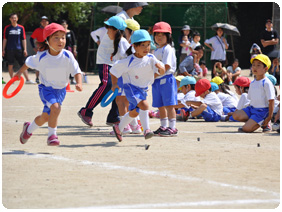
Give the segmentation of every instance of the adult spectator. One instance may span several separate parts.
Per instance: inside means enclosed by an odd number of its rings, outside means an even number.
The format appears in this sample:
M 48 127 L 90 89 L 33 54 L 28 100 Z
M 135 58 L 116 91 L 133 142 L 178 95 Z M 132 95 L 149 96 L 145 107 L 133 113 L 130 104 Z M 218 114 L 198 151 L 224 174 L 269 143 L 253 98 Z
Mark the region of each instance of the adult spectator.
M 103 27 L 101 27 L 91 32 L 90 34 L 95 43 L 99 46 L 103 38 L 107 33 L 107 30 L 105 26 Z M 106 21 L 109 19 L 107 18 L 104 20 Z
M 9 18 L 11 23 L 4 28 L 3 44 L 2 47 L 2 57 L 6 57 L 8 64 L 8 69 L 10 77 L 12 78 L 14 74 L 13 73 L 14 60 L 15 58 L 21 67 L 24 64 L 26 56 L 28 55 L 27 52 L 26 35 L 24 26 L 18 24 L 18 16 L 16 13 L 12 13 Z M 27 70 L 23 73 L 26 79 L 26 84 L 35 84 L 35 82 L 34 82 L 29 79 Z
M 203 57 L 204 50 L 203 46 L 198 46 L 194 49 L 195 53 L 191 55 L 189 55 L 181 62 L 179 66 L 180 74 L 184 75 L 185 76 L 196 76 L 196 78 L 202 78 L 203 76 L 203 72 L 199 64 L 200 59 Z
M 216 35 L 210 38 L 205 40 L 204 44 L 211 49 L 211 64 L 213 68 L 215 66 L 213 65 L 217 62 L 221 62 L 222 66 L 224 66 L 226 59 L 226 50 L 228 49 L 229 45 L 226 40 L 224 36 L 223 29 L 221 28 L 217 28 L 216 33 Z M 212 69 L 211 78 L 214 78 L 214 72 Z
M 40 51 L 42 43 L 44 42 L 43 33 L 44 28 L 49 24 L 49 21 L 47 17 L 46 16 L 42 16 L 41 18 L 40 25 L 39 27 L 35 29 L 30 37 L 30 41 L 31 45 L 32 46 L 35 53 L 37 53 L 37 51 Z M 36 71 L 36 83 L 39 84 L 39 71 Z M 33 41 L 36 40 L 36 43 Z
M 125 2 L 123 6 L 123 11 L 115 15 L 120 17 L 124 20 L 129 19 L 133 19 L 133 16 L 138 15 L 142 12 L 144 6 L 146 6 L 149 4 L 146 2 Z
M 271 18 L 266 21 L 265 27 L 266 25 L 266 29 L 261 32 L 260 36 L 262 47 L 263 45 L 262 52 L 263 54 L 267 55 L 274 50 L 275 50 L 276 46 L 277 45 L 279 41 L 279 37 L 277 31 L 273 30 L 273 26 Z

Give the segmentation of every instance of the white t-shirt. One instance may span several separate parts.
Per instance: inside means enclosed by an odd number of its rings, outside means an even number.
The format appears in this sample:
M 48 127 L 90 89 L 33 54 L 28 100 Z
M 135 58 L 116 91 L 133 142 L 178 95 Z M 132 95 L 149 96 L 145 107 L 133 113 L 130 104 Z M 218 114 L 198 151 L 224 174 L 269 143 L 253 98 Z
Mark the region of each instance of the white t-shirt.
M 222 115 L 223 111 L 223 106 L 219 98 L 214 92 L 209 92 L 211 93 L 207 94 L 203 100 L 201 100 L 201 102 L 206 104 L 215 112 L 219 115 Z
M 223 106 L 226 107 L 232 108 L 236 108 L 237 104 L 238 106 L 238 101 L 237 101 L 230 95 L 222 92 L 218 92 L 220 93 L 217 93 L 217 95 L 221 101 Z
M 138 58 L 134 55 L 132 54 L 126 58 L 118 61 L 114 64 L 110 70 L 110 73 L 114 75 L 114 76 L 118 78 L 122 76 L 123 78 L 123 83 L 126 84 L 131 84 L 141 88 L 146 88 L 154 82 L 154 73 L 158 73 L 158 69 L 154 66 L 158 63 L 160 63 L 164 68 L 164 66 L 159 60 L 158 61 L 154 55 L 150 54 L 147 55 L 142 58 Z
M 195 90 L 190 90 L 189 92 L 185 94 L 184 99 L 185 103 L 187 101 L 201 101 L 201 98 L 200 97 L 196 97 L 195 94 L 196 94 Z
M 96 58 L 96 64 L 106 64 L 112 66 L 114 62 L 112 61 L 111 60 L 111 54 L 112 54 L 114 50 L 113 39 L 112 41 L 106 33 L 105 35 L 101 41 L 101 42 L 98 48 Z
M 51 87 L 55 89 L 61 89 L 66 87 L 69 82 L 69 78 L 70 74 L 73 76 L 81 72 L 80 68 L 76 60 L 71 52 L 67 50 L 63 49 L 57 56 L 53 56 L 49 54 L 48 50 L 43 51 L 41 52 L 37 52 L 37 54 L 29 57 L 26 59 L 25 64 L 30 68 L 38 70 L 40 73 L 39 78 L 41 83 L 47 87 Z
M 94 41 L 97 42 L 100 40 L 100 42 L 107 33 L 107 31 L 106 27 L 100 27 L 102 28 L 98 28 L 97 30 L 91 32 L 90 34 Z
M 165 45 L 165 46 L 161 48 L 157 48 L 154 52 L 155 57 L 163 63 L 163 64 L 171 66 L 170 67 L 170 69 L 166 71 L 165 75 L 173 74 L 176 70 L 176 58 L 174 49 L 169 45 Z M 160 78 L 162 78 L 164 75 L 160 76 L 158 76 L 157 79 Z
M 190 47 L 194 50 L 196 47 L 201 45 L 200 42 L 197 42 L 197 43 L 193 41 L 192 41 L 189 47 Z M 189 48 L 187 54 L 188 55 L 190 55 L 192 51 L 191 52 Z
M 209 39 L 205 40 L 205 43 L 211 44 L 214 50 L 214 51 L 211 52 L 211 60 L 218 60 L 225 61 L 226 59 L 226 54 L 225 45 L 222 39 L 224 38 L 222 37 L 214 36 Z
M 116 62 L 118 60 L 126 58 L 127 56 L 126 52 L 127 50 L 130 46 L 129 42 L 123 37 L 122 37 L 119 43 L 118 47 L 118 51 L 114 57 L 113 56 L 113 61 Z
M 269 107 L 269 100 L 273 99 L 274 101 L 275 97 L 275 92 L 274 87 L 271 81 L 266 77 L 265 78 L 258 81 L 255 78 L 250 84 L 250 85 L 248 93 L 248 98 L 250 101 L 250 105 L 254 107 L 255 108 L 264 108 Z
M 122 11 L 119 13 L 115 15 L 118 16 L 122 18 L 124 20 L 128 19 L 133 19 L 134 21 L 133 17 L 131 18 L 130 18 L 126 12 L 127 11 L 122 10 L 124 11 Z
M 227 72 L 229 72 L 233 74 L 239 71 L 241 71 L 241 69 L 242 68 L 238 67 L 234 70 L 233 71 L 233 66 L 228 66 L 227 68 Z
M 249 107 L 250 101 L 247 97 L 248 95 L 247 93 L 243 93 L 240 98 L 238 104 L 236 108 L 238 110 L 240 110 L 247 107 L 248 105 Z

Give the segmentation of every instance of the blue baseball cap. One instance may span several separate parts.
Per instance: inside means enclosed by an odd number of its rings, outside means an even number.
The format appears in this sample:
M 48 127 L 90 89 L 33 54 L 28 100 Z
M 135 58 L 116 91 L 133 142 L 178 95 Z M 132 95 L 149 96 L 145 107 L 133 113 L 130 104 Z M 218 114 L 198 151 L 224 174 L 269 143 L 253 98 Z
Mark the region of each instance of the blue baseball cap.
M 132 44 L 135 43 L 147 41 L 151 41 L 151 39 L 150 35 L 147 30 L 142 29 L 138 30 L 134 31 L 134 32 L 131 37 L 131 42 Z
M 187 76 L 183 78 L 180 83 L 180 87 L 182 87 L 184 85 L 192 84 L 196 84 L 196 79 L 195 78 L 190 76 Z
M 266 77 L 271 81 L 274 86 L 276 85 L 277 81 L 276 77 L 272 75 L 269 74 L 265 74 Z
M 117 29 L 122 30 L 124 31 L 127 26 L 127 25 L 123 19 L 121 17 L 117 16 L 112 16 L 112 17 L 108 19 L 108 20 L 104 22 L 106 25 L 115 27 Z
M 219 90 L 219 86 L 215 83 L 213 82 L 209 83 L 211 84 L 211 91 L 214 91 Z

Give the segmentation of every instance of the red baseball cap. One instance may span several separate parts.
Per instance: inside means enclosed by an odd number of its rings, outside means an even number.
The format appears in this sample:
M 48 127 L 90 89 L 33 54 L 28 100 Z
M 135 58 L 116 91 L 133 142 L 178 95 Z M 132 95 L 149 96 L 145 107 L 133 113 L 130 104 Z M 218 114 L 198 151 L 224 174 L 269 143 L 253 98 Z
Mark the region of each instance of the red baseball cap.
M 196 93 L 195 96 L 197 97 L 201 95 L 203 93 L 211 88 L 211 85 L 209 80 L 207 79 L 200 79 L 200 81 L 199 79 L 195 85 L 195 89 Z
M 62 31 L 66 33 L 66 31 L 62 25 L 56 23 L 52 23 L 48 25 L 44 28 L 43 33 L 43 39 L 46 40 L 47 38 L 48 37 L 58 31 Z
M 171 35 L 172 33 L 171 27 L 168 23 L 164 22 L 159 22 L 155 24 L 153 28 L 153 32 L 162 32 L 164 33 L 169 32 Z
M 245 77 L 238 77 L 234 82 L 234 83 L 232 84 L 237 85 L 241 87 L 249 87 L 249 86 L 251 82 L 251 81 L 249 78 Z

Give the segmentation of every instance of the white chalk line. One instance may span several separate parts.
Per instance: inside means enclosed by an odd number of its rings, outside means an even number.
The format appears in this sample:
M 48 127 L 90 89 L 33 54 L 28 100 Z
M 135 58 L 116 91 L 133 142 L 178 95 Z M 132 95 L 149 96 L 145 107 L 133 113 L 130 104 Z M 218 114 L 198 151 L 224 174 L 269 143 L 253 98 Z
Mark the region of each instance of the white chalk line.
M 77 209 L 126 209 L 155 208 L 162 208 L 183 207 L 201 207 L 206 206 L 233 205 L 254 204 L 259 204 L 276 203 L 280 203 L 280 199 L 270 199 L 266 200 L 264 199 L 247 199 L 245 200 L 236 200 L 216 201 L 207 201 L 187 202 L 167 203 L 159 203 L 145 204 L 125 205 L 114 205 L 98 206 L 88 207 L 74 208 Z
M 117 165 L 111 163 L 103 162 L 96 162 L 85 160 L 76 160 L 60 156 L 41 154 L 31 153 L 19 151 L 18 152 L 12 151 L 11 153 L 15 152 L 15 155 L 25 155 L 34 157 L 39 158 L 44 158 L 62 161 L 68 162 L 76 164 L 87 165 L 101 168 L 109 170 L 119 170 L 146 175 L 155 176 L 159 176 L 167 178 L 175 179 L 180 181 L 193 182 L 197 182 L 206 183 L 210 185 L 228 188 L 237 190 L 241 190 L 243 191 L 265 193 L 270 194 L 276 197 L 280 197 L 280 193 L 275 192 L 250 186 L 242 186 L 225 183 L 215 181 L 211 180 L 206 180 L 206 179 L 188 176 L 172 174 L 164 171 L 162 172 L 146 170 L 134 167 L 123 166 Z

